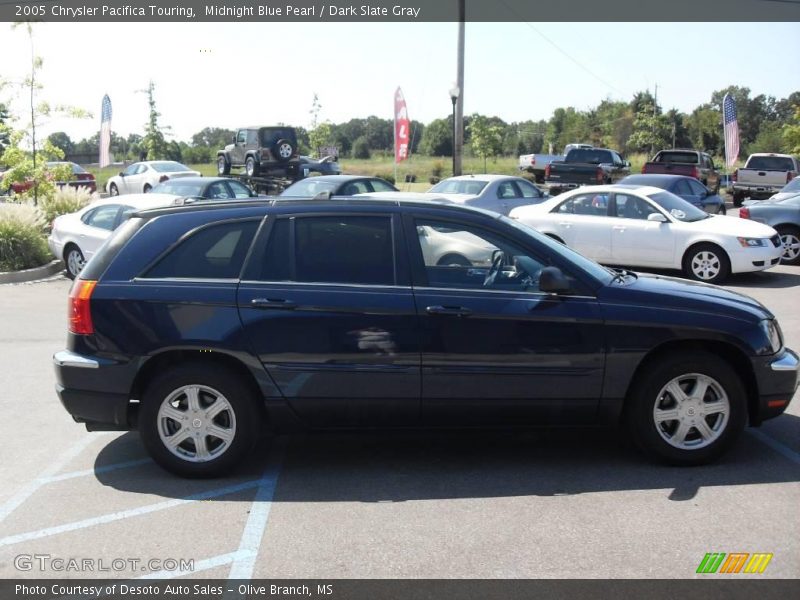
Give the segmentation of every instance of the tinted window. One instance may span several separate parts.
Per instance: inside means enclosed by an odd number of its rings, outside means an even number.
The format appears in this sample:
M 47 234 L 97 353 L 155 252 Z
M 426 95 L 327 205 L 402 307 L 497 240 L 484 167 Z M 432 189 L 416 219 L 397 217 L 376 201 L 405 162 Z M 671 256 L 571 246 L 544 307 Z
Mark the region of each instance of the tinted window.
M 657 162 L 668 163 L 683 163 L 698 164 L 698 154 L 694 152 L 662 152 L 659 156 Z
M 272 229 L 263 260 L 262 279 L 270 281 L 286 281 L 355 284 L 393 285 L 395 281 L 393 244 L 390 217 L 339 216 L 335 217 L 304 217 L 277 220 Z M 294 229 L 294 253 L 291 244 L 293 227 Z
M 250 189 L 246 186 L 238 181 L 231 180 L 227 182 L 230 187 L 235 198 L 248 198 L 252 196 Z
M 503 199 L 508 199 L 517 197 L 518 195 L 517 191 L 511 181 L 502 182 L 498 185 L 497 194 L 498 198 Z
M 271 146 L 281 139 L 285 139 L 294 144 L 295 140 L 295 131 L 291 128 L 266 128 L 261 130 L 261 139 L 262 145 L 267 147 Z
M 116 219 L 120 206 L 116 204 L 99 207 L 84 216 L 82 220 L 88 225 L 110 231 L 113 230 Z
M 151 278 L 187 278 L 210 279 L 238 278 L 239 273 L 246 253 L 258 225 L 258 221 L 239 221 L 209 226 L 199 230 L 183 241 L 159 261 L 145 276 Z
M 188 167 L 180 163 L 172 161 L 166 161 L 162 162 L 155 162 L 150 165 L 155 171 L 160 172 L 180 172 L 191 171 Z
M 599 216 L 607 216 L 608 194 L 604 193 L 589 193 L 587 194 L 581 194 L 572 197 L 558 206 L 554 212 L 569 214 Z
M 521 191 L 522 197 L 527 198 L 541 198 L 542 194 L 536 187 L 529 183 L 525 181 L 516 181 L 517 185 Z
M 479 195 L 488 182 L 477 180 L 463 180 L 449 179 L 441 182 L 432 187 L 428 192 Z
M 318 194 L 325 192 L 332 192 L 337 188 L 338 182 L 326 180 L 316 177 L 306 178 L 291 185 L 282 192 L 279 196 L 286 197 L 297 197 L 312 198 Z
M 615 194 L 616 204 L 616 215 L 618 218 L 646 220 L 650 214 L 660 212 L 643 199 L 636 196 L 624 194 Z
M 789 171 L 794 170 L 794 164 L 791 158 L 787 157 L 769 156 L 755 156 L 748 161 L 745 168 L 749 169 L 764 170 L 770 170 Z
M 391 191 L 397 191 L 395 187 L 383 180 L 379 179 L 375 179 L 371 181 L 371 183 L 374 191 L 378 192 Z
M 223 181 L 220 181 L 210 185 L 207 189 L 205 197 L 209 199 L 224 199 L 231 198 L 231 193 L 228 187 Z
M 371 191 L 368 181 L 364 180 L 358 180 L 356 181 L 350 182 L 342 186 L 338 193 L 341 195 L 350 196 L 362 193 L 367 193 Z

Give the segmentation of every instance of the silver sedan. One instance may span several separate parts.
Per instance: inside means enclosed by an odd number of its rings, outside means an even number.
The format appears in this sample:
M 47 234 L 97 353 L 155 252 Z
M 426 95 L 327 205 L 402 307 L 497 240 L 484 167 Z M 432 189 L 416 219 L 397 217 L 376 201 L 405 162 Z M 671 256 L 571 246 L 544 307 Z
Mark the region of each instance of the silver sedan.
M 780 197 L 758 202 L 746 202 L 739 212 L 740 217 L 764 223 L 774 228 L 780 235 L 784 250 L 781 260 L 782 264 L 795 265 L 800 264 L 800 193 L 793 195 Z
M 505 215 L 509 214 L 511 210 L 522 206 L 541 203 L 550 197 L 524 178 L 511 176 L 486 174 L 478 174 L 454 177 L 443 180 L 426 192 L 433 197 L 446 199 L 456 203 L 485 209 Z

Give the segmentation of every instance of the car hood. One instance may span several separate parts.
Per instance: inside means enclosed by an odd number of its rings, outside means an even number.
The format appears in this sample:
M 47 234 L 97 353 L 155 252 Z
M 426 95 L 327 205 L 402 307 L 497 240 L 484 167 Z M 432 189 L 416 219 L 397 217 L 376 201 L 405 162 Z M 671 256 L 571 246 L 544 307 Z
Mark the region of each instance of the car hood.
M 764 238 L 770 238 L 778 233 L 773 228 L 766 225 L 749 220 L 730 216 L 716 215 L 708 218 L 697 221 L 682 224 L 693 229 L 705 232 L 741 237 Z
M 605 288 L 608 297 L 641 305 L 662 307 L 666 309 L 674 309 L 713 313 L 752 322 L 773 318 L 773 314 L 761 303 L 747 295 L 709 284 L 660 275 L 637 273 L 638 277 L 635 281 L 624 285 L 612 284 Z

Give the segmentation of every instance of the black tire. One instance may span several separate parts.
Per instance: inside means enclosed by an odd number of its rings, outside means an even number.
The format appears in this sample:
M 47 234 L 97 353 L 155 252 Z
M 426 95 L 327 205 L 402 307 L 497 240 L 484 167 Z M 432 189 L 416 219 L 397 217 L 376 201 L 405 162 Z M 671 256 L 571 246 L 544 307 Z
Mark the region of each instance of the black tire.
M 683 272 L 687 278 L 706 283 L 718 284 L 726 279 L 730 273 L 730 261 L 724 250 L 715 244 L 703 243 L 691 247 L 685 254 L 682 262 Z
M 111 183 L 109 186 L 109 195 L 113 197 L 115 196 L 119 196 L 119 191 L 116 185 L 117 184 Z
M 143 193 L 149 193 L 152 188 L 153 187 L 148 184 L 145 184 L 143 187 Z
M 778 225 L 776 229 L 781 238 L 781 241 L 784 245 L 784 253 L 781 259 L 781 264 L 792 265 L 796 265 L 800 264 L 800 250 L 797 246 L 800 242 L 800 228 L 790 225 Z M 791 253 L 787 247 L 787 242 L 793 246 Z
M 224 367 L 190 363 L 168 369 L 151 382 L 143 395 L 138 422 L 141 438 L 146 448 L 155 462 L 165 469 L 180 476 L 194 478 L 226 475 L 233 471 L 252 448 L 259 435 L 260 415 L 258 406 L 259 398 L 241 379 L 240 375 Z M 187 422 L 179 428 L 177 420 L 159 418 L 159 410 L 172 394 L 177 394 L 178 411 L 187 413 Z M 204 401 L 214 397 L 208 390 L 220 395 L 230 406 L 208 421 L 202 422 L 206 418 L 202 409 Z M 203 390 L 198 394 L 200 410 L 193 414 L 188 407 L 188 395 L 179 392 L 184 386 L 202 386 Z M 209 434 L 203 435 L 204 428 L 209 424 L 233 431 L 231 440 L 224 448 L 222 439 Z M 169 449 L 162 440 L 160 429 L 166 434 L 170 428 L 176 430 L 170 435 L 177 435 L 180 431 L 187 430 L 175 452 Z M 203 437 L 208 453 L 221 452 L 218 456 L 197 462 L 193 461 L 192 453 L 197 454 L 198 448 L 194 439 L 199 436 Z
M 86 262 L 81 250 L 77 245 L 70 243 L 65 247 L 63 257 L 66 269 L 66 274 L 69 279 L 75 279 L 81 271 Z
M 286 162 L 290 160 L 295 153 L 294 145 L 288 140 L 284 139 L 280 139 L 273 145 L 273 155 L 274 159 L 280 162 Z
M 464 256 L 456 253 L 452 253 L 444 256 L 440 258 L 437 262 L 437 266 L 460 266 L 469 267 L 473 266 L 470 260 Z
M 217 159 L 217 170 L 219 176 L 226 176 L 230 174 L 231 169 L 231 165 L 227 158 L 223 155 L 219 155 Z
M 725 215 L 727 214 L 727 210 L 725 205 L 723 202 L 718 208 L 717 214 L 721 215 Z
M 717 460 L 736 440 L 747 422 L 747 402 L 743 383 L 731 365 L 715 355 L 704 352 L 677 352 L 649 364 L 633 384 L 626 401 L 625 424 L 631 437 L 638 447 L 652 458 L 674 465 L 701 465 Z M 711 381 L 702 399 L 692 394 L 699 382 L 706 381 L 707 377 Z M 656 410 L 675 411 L 676 420 L 665 418 L 657 423 Z M 676 399 L 666 387 L 674 381 L 680 393 Z M 715 412 L 715 406 L 723 406 L 727 402 L 727 414 Z M 699 426 L 704 423 L 702 427 L 708 437 L 704 437 Z M 681 426 L 686 432 L 682 437 Z
M 733 205 L 736 207 L 741 207 L 745 198 L 745 195 L 741 193 L 734 192 L 733 195 Z
M 259 165 L 253 156 L 247 156 L 245 164 L 245 173 L 250 177 L 254 177 L 258 176 L 259 170 Z

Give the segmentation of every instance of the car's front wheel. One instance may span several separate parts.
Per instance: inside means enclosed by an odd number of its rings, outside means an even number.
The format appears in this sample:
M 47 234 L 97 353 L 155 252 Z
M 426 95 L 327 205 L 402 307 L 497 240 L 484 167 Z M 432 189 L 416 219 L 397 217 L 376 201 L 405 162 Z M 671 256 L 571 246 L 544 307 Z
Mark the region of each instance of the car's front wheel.
M 80 273 L 85 265 L 85 259 L 79 247 L 73 244 L 68 245 L 64 254 L 64 260 L 66 268 L 66 274 L 71 279 L 75 279 Z
M 689 249 L 683 258 L 683 272 L 689 278 L 707 283 L 719 283 L 726 279 L 730 272 L 730 262 L 724 250 L 713 244 L 699 244 Z
M 109 187 L 109 192 L 110 196 L 117 196 L 119 195 L 119 191 L 117 186 L 115 183 L 111 183 Z
M 143 396 L 138 428 L 144 444 L 154 460 L 165 469 L 183 477 L 207 477 L 223 475 L 232 471 L 251 448 L 257 437 L 260 421 L 256 395 L 241 379 L 239 375 L 225 368 L 189 364 L 168 370 L 154 380 L 147 388 Z
M 250 177 L 254 177 L 258 175 L 258 164 L 253 156 L 249 156 L 246 160 L 245 165 L 245 170 L 246 174 Z
M 800 264 L 800 228 L 784 225 L 776 227 L 779 234 L 783 248 L 783 253 L 781 259 L 782 264 L 795 265 Z
M 223 176 L 230 174 L 231 166 L 230 162 L 224 156 L 220 155 L 217 160 L 217 167 L 218 175 Z
M 145 184 L 143 187 L 143 193 L 148 193 L 151 191 L 152 187 L 150 184 Z
M 702 352 L 679 353 L 652 363 L 634 384 L 626 404 L 626 421 L 631 436 L 638 446 L 652 457 L 672 464 L 689 465 L 705 464 L 718 458 L 736 439 L 746 424 L 746 399 L 742 381 L 728 363 L 713 354 Z

